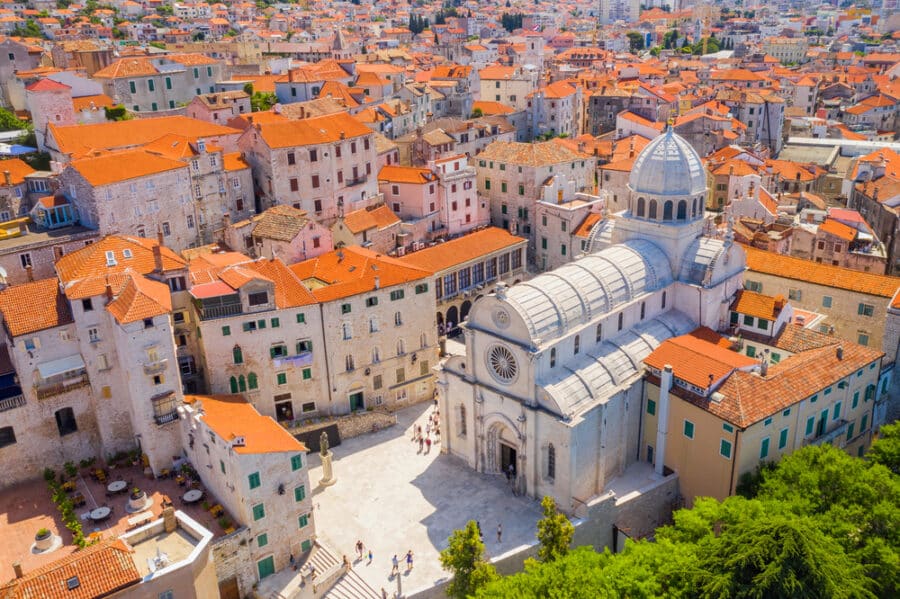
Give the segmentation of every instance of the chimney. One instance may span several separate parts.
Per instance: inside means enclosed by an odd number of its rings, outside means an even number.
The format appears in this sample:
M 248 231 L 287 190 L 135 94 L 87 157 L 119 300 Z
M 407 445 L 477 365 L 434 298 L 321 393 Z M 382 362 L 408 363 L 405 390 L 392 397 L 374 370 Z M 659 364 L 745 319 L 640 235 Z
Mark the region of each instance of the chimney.
M 162 516 L 164 523 L 164 529 L 166 533 L 171 533 L 175 531 L 177 527 L 177 521 L 175 515 L 175 510 L 171 505 L 162 510 Z
M 107 282 L 105 289 L 105 294 L 107 298 L 108 302 L 113 300 L 113 291 L 111 285 Z
M 6 187 L 11 185 L 11 174 L 9 170 L 4 170 L 3 173 Z
M 376 290 L 380 289 L 380 279 L 377 275 L 375 278 L 374 276 L 374 289 Z
M 655 462 L 655 472 L 662 477 L 663 474 L 668 425 L 669 403 L 669 395 L 673 381 L 673 369 L 671 365 L 666 364 L 661 374 L 658 406 L 659 408 L 657 423 L 657 432 Z
M 33 268 L 30 264 L 26 266 L 26 277 L 28 282 L 34 282 Z
M 762 359 L 760 363 L 760 375 L 763 377 L 767 376 L 768 366 L 768 362 L 766 359 Z
M 153 246 L 153 253 L 155 268 L 156 272 L 163 272 L 163 263 L 161 255 L 161 245 Z
M 840 344 L 836 350 L 836 356 L 838 360 L 843 360 L 844 350 L 843 352 L 843 348 Z
M 27 233 L 27 226 L 25 222 L 20 222 L 18 226 L 19 230 L 19 232 L 23 235 Z
M 231 225 L 231 221 L 230 212 L 224 212 L 223 215 L 223 226 L 227 227 Z
M 340 139 L 343 140 L 345 139 L 346 135 L 344 131 L 341 131 L 340 134 Z
M 774 297 L 774 306 L 776 310 L 782 310 L 785 304 L 785 299 L 783 295 L 779 294 Z
M 15 561 L 12 565 L 15 574 L 15 578 L 18 579 L 22 578 L 24 575 L 22 567 L 20 563 Z
M 157 237 L 158 245 L 160 246 L 164 246 L 164 236 L 162 231 L 160 227 L 157 230 Z

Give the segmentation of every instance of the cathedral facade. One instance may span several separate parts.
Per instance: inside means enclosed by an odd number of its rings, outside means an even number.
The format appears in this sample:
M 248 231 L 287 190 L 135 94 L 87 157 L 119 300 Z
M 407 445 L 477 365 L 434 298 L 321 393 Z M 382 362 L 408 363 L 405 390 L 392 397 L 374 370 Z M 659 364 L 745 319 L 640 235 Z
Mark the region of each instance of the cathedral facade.
M 447 359 L 437 377 L 442 422 L 442 451 L 458 456 L 479 472 L 507 475 L 517 491 L 534 497 L 553 496 L 560 508 L 570 512 L 604 492 L 608 482 L 635 461 L 653 457 L 638 455 L 643 397 L 643 359 L 663 341 L 702 326 L 721 329 L 730 300 L 741 285 L 746 262 L 743 250 L 732 242 L 730 231 L 722 237 L 712 237 L 703 211 L 707 180 L 700 159 L 689 144 L 669 130 L 649 144 L 637 158 L 629 181 L 630 195 L 627 210 L 596 224 L 586 256 L 512 287 L 501 285 L 475 303 L 464 326 L 466 354 Z

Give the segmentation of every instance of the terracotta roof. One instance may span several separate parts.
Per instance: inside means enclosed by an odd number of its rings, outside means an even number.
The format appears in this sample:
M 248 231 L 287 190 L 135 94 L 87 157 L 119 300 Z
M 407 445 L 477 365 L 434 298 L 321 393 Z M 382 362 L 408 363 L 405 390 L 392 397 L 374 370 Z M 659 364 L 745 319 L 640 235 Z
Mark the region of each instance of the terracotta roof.
M 78 97 L 72 99 L 73 106 L 75 111 L 79 112 L 86 109 L 97 108 L 98 110 L 107 107 L 114 107 L 114 100 L 105 94 L 96 94 L 98 95 L 93 95 Z
M 667 365 L 673 366 L 673 376 L 695 386 L 705 390 L 739 368 L 750 368 L 758 363 L 755 359 L 733 351 L 709 339 L 711 330 L 707 329 L 698 334 L 692 333 L 668 339 L 658 346 L 644 361 L 646 365 L 661 370 Z
M 385 204 L 380 204 L 373 207 L 362 208 L 345 214 L 343 218 L 343 223 L 351 233 L 356 234 L 373 228 L 382 229 L 396 224 L 400 222 L 399 217 Z
M 494 227 L 489 227 L 434 246 L 410 253 L 399 259 L 403 263 L 432 272 L 437 273 L 442 271 L 503 249 L 526 243 L 526 239 L 515 236 L 503 229 Z
M 0 173 L 10 172 L 11 185 L 18 185 L 24 183 L 26 175 L 34 173 L 35 169 L 20 159 L 16 158 L 12 158 L 0 161 Z M 0 186 L 5 185 L 5 180 L 0 178 Z
M 74 160 L 66 167 L 76 170 L 93 186 L 100 186 L 157 174 L 177 169 L 187 168 L 187 164 L 178 160 L 171 159 L 143 149 L 104 154 L 97 157 L 87 157 Z
M 481 110 L 483 115 L 503 115 L 515 112 L 515 109 L 502 103 L 493 101 L 473 101 L 472 111 Z
M 66 295 L 70 299 L 80 299 L 104 294 L 107 284 L 112 286 L 114 292 L 127 282 L 127 270 L 142 275 L 154 272 L 156 268 L 153 249 L 159 243 L 154 239 L 117 235 L 110 235 L 83 248 L 63 256 L 56 264 L 56 270 Z M 163 246 L 160 251 L 164 272 L 186 268 L 187 262 L 167 247 Z M 106 252 L 112 252 L 116 264 L 109 264 Z M 127 249 L 131 257 L 124 256 Z
M 438 178 L 428 169 L 424 168 L 400 166 L 384 166 L 378 174 L 378 181 L 387 181 L 393 183 L 400 183 L 423 184 L 434 181 Z
M 113 595 L 118 591 L 139 584 L 142 578 L 133 558 L 133 551 L 121 539 L 107 539 L 64 557 L 38 569 L 27 573 L 21 578 L 12 580 L 0 588 L 0 595 L 5 599 L 91 599 Z M 76 577 L 79 585 L 70 591 L 67 582 Z
M 829 287 L 834 287 L 881 297 L 892 298 L 900 285 L 900 278 L 856 271 L 836 266 L 828 265 L 766 251 L 743 245 L 746 253 L 748 270 Z
M 495 141 L 490 144 L 476 157 L 480 160 L 491 160 L 525 166 L 545 166 L 568 162 L 583 160 L 589 156 L 572 150 L 563 145 L 550 142 L 530 143 Z
M 577 226 L 573 232 L 573 236 L 587 239 L 595 224 L 602 220 L 602 216 L 600 213 L 592 212 L 587 215 L 580 225 Z
M 371 135 L 372 131 L 347 113 L 342 112 L 301 120 L 272 123 L 263 123 L 258 125 L 260 133 L 267 144 L 271 148 L 279 148 L 330 143 L 345 139 Z
M 178 63 L 186 67 L 191 66 L 218 64 L 218 61 L 201 54 L 173 54 L 161 56 L 135 56 L 122 58 L 95 72 L 93 78 L 108 79 L 128 77 L 155 75 L 164 72 L 156 65 L 163 64 Z
M 71 87 L 48 78 L 43 78 L 25 87 L 27 91 L 37 92 L 50 91 L 62 91 L 71 90 Z
M 309 221 L 308 212 L 286 205 L 277 205 L 265 211 L 253 219 L 256 224 L 252 231 L 252 236 L 289 242 L 295 239 Z
M 856 238 L 857 230 L 834 219 L 830 218 L 826 218 L 818 227 L 818 230 L 840 238 L 846 241 L 852 241 Z
M 166 314 L 172 311 L 172 304 L 170 291 L 167 284 L 152 280 L 135 273 L 128 273 L 127 280 L 115 299 L 107 304 L 106 308 L 121 325 Z
M 68 302 L 60 290 L 56 277 L 12 286 L 0 292 L 0 310 L 11 338 L 72 323 L 73 319 Z
M 241 134 L 240 130 L 213 124 L 184 116 L 163 117 L 57 127 L 53 124 L 49 125 L 49 131 L 62 154 L 85 155 L 94 150 L 108 150 L 132 148 L 146 144 L 167 134 L 176 134 L 193 140 L 204 138 Z
M 306 447 L 270 417 L 261 415 L 242 395 L 186 395 L 184 401 L 200 409 L 203 413 L 202 420 L 212 431 L 229 444 L 237 437 L 243 437 L 244 441 L 243 445 L 233 445 L 233 452 L 240 454 L 256 454 L 290 452 L 295 453 L 306 453 Z
M 247 169 L 251 168 L 249 164 L 245 159 L 240 152 L 234 152 L 223 155 L 223 164 L 225 171 L 229 172 L 234 171 Z
M 292 265 L 290 268 L 311 290 L 316 299 L 321 302 L 334 300 L 372 291 L 378 288 L 384 288 L 428 278 L 432 275 L 433 271 L 416 267 L 394 258 L 388 257 L 358 246 L 348 246 L 341 249 L 326 253 L 316 258 Z
M 786 303 L 784 297 L 780 295 L 776 296 L 765 295 L 747 290 L 739 290 L 736 295 L 735 299 L 730 306 L 730 310 L 740 313 L 772 321 L 776 320 Z

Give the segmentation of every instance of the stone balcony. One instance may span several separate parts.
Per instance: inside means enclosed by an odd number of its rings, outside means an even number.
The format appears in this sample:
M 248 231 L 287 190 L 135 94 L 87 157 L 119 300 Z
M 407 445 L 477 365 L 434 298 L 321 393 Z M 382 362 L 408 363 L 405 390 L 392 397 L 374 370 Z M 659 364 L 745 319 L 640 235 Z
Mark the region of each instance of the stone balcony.
M 168 359 L 164 358 L 156 361 L 144 363 L 143 368 L 145 374 L 149 375 L 153 375 L 160 374 L 165 371 L 168 365 Z
M 827 444 L 831 444 L 834 440 L 842 435 L 846 434 L 849 422 L 845 420 L 840 420 L 834 428 L 809 440 L 805 441 L 804 445 L 812 445 L 819 446 Z

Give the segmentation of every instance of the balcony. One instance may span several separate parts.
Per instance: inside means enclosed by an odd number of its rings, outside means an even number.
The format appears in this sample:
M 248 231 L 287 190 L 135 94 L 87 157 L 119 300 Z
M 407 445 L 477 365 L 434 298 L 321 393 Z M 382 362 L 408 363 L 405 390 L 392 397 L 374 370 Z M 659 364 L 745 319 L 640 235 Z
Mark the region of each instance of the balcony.
M 346 187 L 351 187 L 362 184 L 366 183 L 368 177 L 364 175 L 365 176 L 361 176 L 354 178 L 348 179 L 344 182 Z
M 89 385 L 89 379 L 87 373 L 83 373 L 68 377 L 60 381 L 48 380 L 40 382 L 35 385 L 35 392 L 39 400 L 44 399 L 65 393 Z
M 819 446 L 827 444 L 831 444 L 834 440 L 842 435 L 845 435 L 849 424 L 849 422 L 845 420 L 841 420 L 835 428 L 818 436 L 804 442 L 804 445 L 812 445 Z
M 143 369 L 146 375 L 154 375 L 159 374 L 165 371 L 167 367 L 168 363 L 168 359 L 162 359 L 151 362 L 143 363 Z
M 177 409 L 166 414 L 158 415 L 154 417 L 156 424 L 161 425 L 171 422 L 175 421 L 178 417 Z
M 240 303 L 235 304 L 229 304 L 214 306 L 205 306 L 201 304 L 198 309 L 201 320 L 210 320 L 242 314 L 242 308 Z
M 26 400 L 20 389 L 18 394 L 10 396 L 0 400 L 0 412 L 11 410 L 26 405 Z

